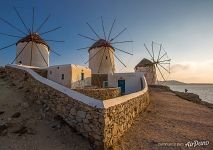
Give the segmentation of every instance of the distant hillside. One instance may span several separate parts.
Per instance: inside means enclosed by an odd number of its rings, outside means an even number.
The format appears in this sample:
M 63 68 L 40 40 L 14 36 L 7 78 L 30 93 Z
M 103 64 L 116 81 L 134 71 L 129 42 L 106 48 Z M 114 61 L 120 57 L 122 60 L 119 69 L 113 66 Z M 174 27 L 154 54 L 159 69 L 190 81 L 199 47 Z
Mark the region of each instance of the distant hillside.
M 186 83 L 174 80 L 168 80 L 166 81 L 159 81 L 159 84 L 170 85 L 185 85 Z

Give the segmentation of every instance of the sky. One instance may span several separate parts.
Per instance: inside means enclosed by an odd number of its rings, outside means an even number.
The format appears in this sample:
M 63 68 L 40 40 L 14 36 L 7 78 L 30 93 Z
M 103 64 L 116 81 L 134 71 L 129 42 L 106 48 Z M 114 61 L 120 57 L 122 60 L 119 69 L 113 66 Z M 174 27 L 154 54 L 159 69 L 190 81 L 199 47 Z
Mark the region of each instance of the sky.
M 127 65 L 127 69 L 123 69 L 122 65 L 117 62 L 116 65 L 118 71 L 127 70 L 132 72 L 134 67 L 142 58 L 151 58 L 144 47 L 144 42 L 150 49 L 152 41 L 162 44 L 171 61 L 171 72 L 168 79 L 172 80 L 176 80 L 189 83 L 213 83 L 213 28 L 213 0 L 92 0 L 88 1 L 84 0 L 7 0 L 1 0 L 0 11 L 0 17 L 5 19 L 15 26 L 24 31 L 24 27 L 13 8 L 16 7 L 27 26 L 32 27 L 32 8 L 35 8 L 34 28 L 38 27 L 49 14 L 51 15 L 47 23 L 41 28 L 41 33 L 57 27 L 61 26 L 62 28 L 48 34 L 44 35 L 44 39 L 63 40 L 66 42 L 60 43 L 48 42 L 51 48 L 61 54 L 61 57 L 51 54 L 50 59 L 50 65 L 63 64 L 71 64 L 89 65 L 84 63 L 88 60 L 88 54 L 87 50 L 77 51 L 78 48 L 89 46 L 94 42 L 78 36 L 78 34 L 83 34 L 95 38 L 95 36 L 85 22 L 88 22 L 94 28 L 97 33 L 103 36 L 101 21 L 101 16 L 103 17 L 105 30 L 107 34 L 114 19 L 116 18 L 116 23 L 111 35 L 115 35 L 127 26 L 127 30 L 119 37 L 118 41 L 132 40 L 134 42 L 121 44 L 118 47 L 133 53 L 133 57 L 122 53 L 116 53 L 123 61 Z M 17 47 L 13 46 L 0 51 L 0 65 L 5 65 L 12 62 L 15 57 Z M 23 35 L 0 20 L 0 33 L 4 33 L 22 36 Z M 17 42 L 18 38 L 4 36 L 0 34 L 0 48 Z

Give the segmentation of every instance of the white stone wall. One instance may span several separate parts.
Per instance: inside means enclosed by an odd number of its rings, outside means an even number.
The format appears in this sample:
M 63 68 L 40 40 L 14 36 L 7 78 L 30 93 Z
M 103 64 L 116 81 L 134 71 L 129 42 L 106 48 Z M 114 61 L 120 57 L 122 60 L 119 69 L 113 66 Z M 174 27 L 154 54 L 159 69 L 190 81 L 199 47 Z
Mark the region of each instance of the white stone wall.
M 99 48 L 94 48 L 90 50 L 89 51 L 89 57 L 90 61 L 89 62 L 89 67 L 92 71 L 93 74 L 99 74 L 97 73 L 104 74 L 113 73 L 115 71 L 114 56 L 114 50 L 112 48 L 108 47 L 97 47 Z M 90 59 L 91 57 L 93 59 Z
M 71 79 L 71 88 L 82 88 L 86 86 L 91 86 L 91 69 L 90 69 L 86 67 L 81 66 L 72 64 L 71 67 L 71 74 L 72 72 Z M 84 73 L 84 80 L 81 80 L 81 73 Z
M 118 87 L 118 80 L 125 80 L 125 94 L 133 93 L 138 91 L 142 90 L 142 89 L 144 86 L 144 76 L 142 72 L 134 72 L 132 73 L 119 73 L 109 74 L 108 77 L 108 86 L 111 87 Z
M 48 72 L 47 78 L 53 81 L 65 86 L 69 88 L 81 88 L 87 86 L 91 86 L 91 71 L 89 68 L 77 65 L 69 64 L 65 65 L 52 66 L 47 68 Z M 84 80 L 81 80 L 81 73 L 84 73 Z M 64 79 L 62 79 L 62 74 L 64 74 Z
M 71 65 L 60 65 L 58 66 L 52 66 L 47 68 L 47 78 L 55 82 L 65 86 L 69 88 L 71 88 Z M 62 74 L 64 74 L 64 79 L 62 79 Z
M 43 44 L 39 43 L 37 43 L 38 48 L 36 47 L 35 43 L 33 45 L 32 44 L 33 42 L 29 42 L 28 44 L 26 43 L 28 42 L 21 42 L 17 44 L 16 49 L 16 55 L 18 58 L 16 60 L 16 64 L 20 64 L 19 63 L 21 60 L 21 64 L 29 66 L 42 67 L 48 67 L 49 65 L 49 51 L 47 46 Z M 31 45 L 32 47 L 32 57 L 32 62 L 31 59 Z M 39 52 L 38 47 L 40 49 L 41 53 Z M 24 47 L 26 44 L 28 45 L 25 48 Z M 21 51 L 21 54 L 18 56 L 18 55 Z M 23 47 L 24 49 L 23 51 L 22 52 Z M 43 57 L 41 55 L 42 53 Z M 43 60 L 45 59 L 45 61 Z M 43 58 L 44 56 L 44 59 Z

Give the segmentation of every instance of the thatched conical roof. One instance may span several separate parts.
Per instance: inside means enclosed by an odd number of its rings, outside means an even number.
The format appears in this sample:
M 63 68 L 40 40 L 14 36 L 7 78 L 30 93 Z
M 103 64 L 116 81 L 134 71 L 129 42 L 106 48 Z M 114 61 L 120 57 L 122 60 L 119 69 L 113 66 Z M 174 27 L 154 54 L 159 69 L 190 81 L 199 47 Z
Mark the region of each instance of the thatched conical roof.
M 109 47 L 113 49 L 114 51 L 114 49 L 110 43 L 103 39 L 100 39 L 94 43 L 89 49 L 89 51 L 94 48 L 103 47 Z
M 153 62 L 148 59 L 144 58 L 135 66 L 135 68 L 139 67 L 143 67 L 152 66 L 153 64 Z
M 49 50 L 49 47 L 47 43 L 36 33 L 31 33 L 33 34 L 30 34 L 24 37 L 17 42 L 16 45 L 19 43 L 28 42 L 32 41 L 39 44 L 43 44 L 47 46 Z

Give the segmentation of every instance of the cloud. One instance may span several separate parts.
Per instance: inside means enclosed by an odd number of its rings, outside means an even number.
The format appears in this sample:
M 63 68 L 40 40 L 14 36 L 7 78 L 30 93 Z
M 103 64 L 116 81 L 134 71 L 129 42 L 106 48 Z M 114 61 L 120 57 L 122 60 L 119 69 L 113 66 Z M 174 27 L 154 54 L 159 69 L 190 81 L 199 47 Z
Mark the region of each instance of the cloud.
M 212 77 L 213 71 L 213 60 L 205 60 L 207 61 L 199 62 L 180 62 L 172 65 L 171 68 L 171 72 L 170 79 L 178 80 L 181 81 L 185 82 L 208 83 L 213 83 L 213 75 Z
M 186 70 L 190 68 L 190 65 L 186 64 L 175 64 L 173 65 L 172 65 L 170 69 L 172 73 L 173 72 L 174 73 L 181 70 Z

